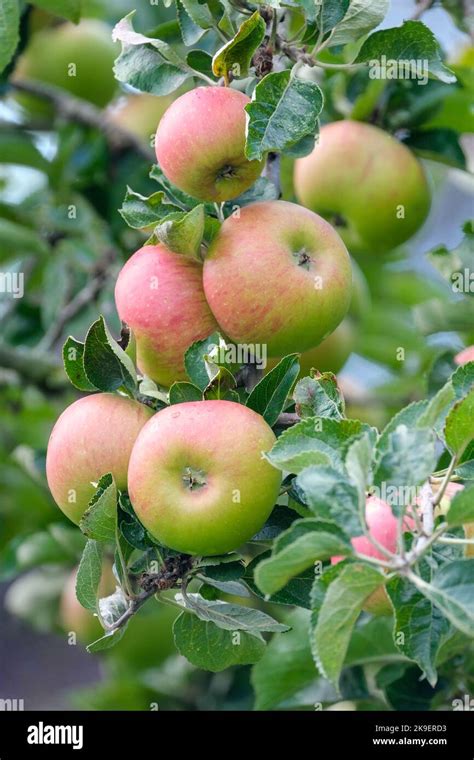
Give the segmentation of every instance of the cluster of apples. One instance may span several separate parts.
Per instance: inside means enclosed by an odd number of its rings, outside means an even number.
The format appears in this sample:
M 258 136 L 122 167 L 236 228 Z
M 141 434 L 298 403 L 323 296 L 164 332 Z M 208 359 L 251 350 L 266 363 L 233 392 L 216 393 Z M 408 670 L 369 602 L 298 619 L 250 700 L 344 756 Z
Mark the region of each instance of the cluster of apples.
M 185 378 L 184 353 L 189 346 L 217 329 L 236 344 L 264 344 L 270 357 L 313 350 L 340 325 L 349 307 L 352 293 L 351 259 L 340 234 L 317 211 L 338 222 L 349 243 L 391 246 L 409 237 L 426 216 L 430 197 L 421 167 L 409 151 L 388 135 L 370 126 L 344 122 L 325 127 L 313 154 L 296 162 L 295 184 L 298 196 L 309 208 L 283 201 L 258 202 L 239 209 L 224 221 L 201 263 L 157 245 L 142 247 L 128 260 L 119 275 L 115 292 L 118 314 L 134 333 L 139 371 L 165 387 Z M 101 475 L 111 472 L 119 489 L 127 489 L 137 516 L 155 538 L 172 549 L 195 555 L 219 554 L 235 549 L 262 528 L 278 497 L 282 475 L 261 456 L 275 443 L 274 433 L 261 416 L 241 404 L 220 400 L 181 403 L 153 413 L 148 407 L 120 395 L 102 394 L 81 398 L 62 413 L 52 432 L 47 453 L 47 478 L 57 504 L 74 522 L 79 523 Z M 159 124 L 155 143 L 158 162 L 167 178 L 181 190 L 202 201 L 219 203 L 236 198 L 255 182 L 264 164 L 245 158 L 246 95 L 226 87 L 200 87 L 181 96 L 169 107 Z M 354 170 L 356 185 L 352 185 L 337 166 Z M 390 167 L 395 164 L 404 181 L 396 183 Z M 400 203 L 411 212 L 397 219 L 396 211 Z M 368 220 L 381 226 L 382 234 L 376 236 Z M 376 193 L 372 187 L 372 172 L 379 186 Z M 390 159 L 386 167 L 379 151 Z

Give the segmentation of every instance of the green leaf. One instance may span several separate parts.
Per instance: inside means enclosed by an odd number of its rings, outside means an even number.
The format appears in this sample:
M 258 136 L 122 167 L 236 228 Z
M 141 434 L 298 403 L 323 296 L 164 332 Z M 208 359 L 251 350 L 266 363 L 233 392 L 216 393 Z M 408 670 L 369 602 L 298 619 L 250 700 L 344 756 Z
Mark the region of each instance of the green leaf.
M 219 333 L 215 332 L 205 339 L 195 342 L 185 353 L 184 360 L 186 372 L 192 383 L 202 391 L 206 389 L 212 379 L 208 371 L 208 366 L 206 358 L 211 352 L 215 346 L 219 346 L 222 339 Z
M 360 536 L 363 532 L 359 514 L 359 496 L 357 488 L 340 472 L 328 466 L 313 466 L 305 469 L 299 474 L 296 481 L 297 485 L 304 492 L 306 505 L 317 517 L 334 522 L 347 536 Z
M 265 35 L 266 24 L 259 12 L 255 11 L 251 16 L 242 23 L 234 37 L 220 48 L 213 57 L 212 68 L 215 76 L 222 77 L 227 81 L 230 72 L 234 78 L 243 78 L 247 76 L 253 55 L 261 43 Z
M 83 360 L 84 352 L 84 343 L 78 341 L 70 335 L 63 346 L 63 361 L 66 374 L 73 385 L 80 390 L 85 392 L 90 391 L 96 391 L 97 389 L 89 380 L 85 372 Z
M 205 30 L 195 23 L 186 10 L 183 4 L 180 0 L 176 0 L 177 16 L 183 41 L 186 46 L 190 46 L 194 44 L 202 37 L 205 32 Z
M 76 24 L 78 23 L 81 17 L 81 10 L 82 0 L 35 0 L 34 5 L 46 11 L 54 16 L 58 16 L 66 19 Z
M 427 129 L 411 131 L 409 135 L 402 141 L 408 146 L 419 156 L 446 164 L 450 166 L 464 170 L 466 169 L 466 157 L 460 142 L 460 137 L 459 133 L 452 129 L 439 127 Z
M 451 250 L 443 245 L 437 247 L 428 253 L 427 257 L 430 262 L 450 284 L 456 292 L 463 292 L 463 287 L 459 288 L 458 281 L 462 282 L 465 273 L 464 269 L 471 269 L 474 261 L 474 226 L 472 222 L 467 222 L 463 228 L 464 235 L 458 246 Z
M 2 0 L 0 7 L 0 74 L 6 67 L 12 58 L 18 44 L 19 38 L 20 9 L 18 0 Z
M 368 425 L 357 420 L 338 420 L 316 417 L 303 420 L 281 434 L 271 450 L 265 455 L 272 465 L 284 471 L 297 474 L 307 467 L 314 465 L 330 465 L 334 468 L 344 470 L 343 458 L 351 443 L 362 434 L 370 429 Z
M 350 444 L 345 457 L 345 466 L 351 480 L 357 487 L 359 502 L 359 509 L 365 508 L 366 493 L 372 484 L 373 480 L 373 464 L 375 437 L 376 432 L 372 430 L 365 433 Z
M 189 52 L 186 58 L 186 62 L 192 69 L 205 75 L 212 79 L 215 79 L 212 69 L 212 56 L 202 50 L 196 49 Z
M 312 631 L 312 645 L 313 655 L 320 670 L 325 677 L 337 686 L 340 674 L 346 655 L 353 628 L 367 598 L 385 582 L 383 574 L 377 570 L 365 564 L 355 563 L 348 563 L 337 575 L 325 591 L 323 600 Z M 315 585 L 320 582 L 316 580 Z
M 122 386 L 132 393 L 136 390 L 137 384 L 136 370 L 130 358 L 121 348 L 110 333 L 102 315 L 90 328 L 86 336 L 83 359 L 85 372 L 88 379 L 97 388 L 102 391 L 114 391 Z
M 440 51 L 438 43 L 433 33 L 420 21 L 404 21 L 403 26 L 378 31 L 369 36 L 362 46 L 356 58 L 354 63 L 367 62 L 372 63 L 381 59 L 389 61 L 409 61 L 412 66 L 416 66 L 417 62 L 422 61 L 427 64 L 430 75 L 442 81 L 448 83 L 456 81 L 456 77 L 443 63 L 440 57 Z
M 449 526 L 453 527 L 457 526 L 461 526 L 466 523 L 474 522 L 474 483 L 457 492 L 451 501 L 446 517 Z
M 381 23 L 385 17 L 389 9 L 389 0 L 351 0 L 349 7 L 342 20 L 337 25 L 331 37 L 330 46 L 336 46 L 359 39 L 365 35 Z
M 451 382 L 455 395 L 456 399 L 463 399 L 474 386 L 474 361 L 469 361 L 457 369 L 452 376 Z
M 459 477 L 464 480 L 474 480 L 474 459 L 465 462 L 455 469 L 455 474 Z
M 333 373 L 327 372 L 315 377 L 304 377 L 296 384 L 293 396 L 297 412 L 301 418 L 314 417 L 325 417 L 337 419 L 342 419 L 344 416 L 345 405 L 343 396 L 338 386 L 336 377 Z
M 391 488 L 413 489 L 425 482 L 434 470 L 437 462 L 436 441 L 434 432 L 427 428 L 414 428 L 410 429 L 405 425 L 399 425 L 394 431 L 389 434 L 386 448 L 381 456 L 379 464 L 374 476 L 374 483 L 378 486 L 384 485 Z M 407 504 L 392 505 L 392 509 L 397 515 Z
M 437 677 L 435 663 L 438 650 L 443 639 L 449 629 L 449 623 L 439 610 L 409 581 L 401 576 L 397 576 L 387 584 L 386 589 L 392 603 L 395 615 L 394 626 L 394 641 L 399 651 L 407 657 L 417 663 L 432 686 L 436 685 Z M 432 572 L 429 566 L 425 561 L 426 574 L 430 577 Z
M 299 373 L 300 368 L 298 358 L 298 354 L 292 354 L 285 357 L 265 376 L 260 381 L 251 392 L 246 403 L 247 406 L 263 416 L 267 423 L 271 426 L 275 424 L 279 415 L 283 409 L 288 395 Z
M 301 80 L 291 74 L 289 70 L 267 74 L 257 85 L 252 96 L 252 101 L 245 108 L 249 116 L 246 146 L 246 155 L 249 160 L 262 159 L 266 153 L 271 151 L 282 152 L 299 143 L 303 138 L 309 135 L 314 137 L 318 131 L 318 118 L 323 106 L 323 94 L 316 83 Z
M 178 593 L 176 597 L 178 602 L 191 611 L 201 620 L 212 622 L 220 628 L 230 631 L 244 631 L 255 634 L 265 632 L 280 632 L 288 630 L 287 626 L 279 623 L 262 611 L 234 604 L 230 604 L 220 601 L 207 601 L 198 594 L 188 594 L 185 599 Z
M 204 30 L 210 29 L 213 25 L 213 18 L 211 13 L 207 4 L 201 3 L 197 0 L 181 0 L 182 3 L 187 13 L 196 25 L 200 26 Z
M 47 530 L 39 531 L 26 536 L 22 535 L 15 536 L 2 550 L 0 554 L 0 581 L 6 581 L 23 572 L 39 565 L 50 564 L 62 564 L 75 562 L 78 554 L 83 551 L 85 543 L 84 537 L 78 532 L 76 527 L 71 527 L 58 523 L 49 526 Z
M 76 577 L 76 596 L 81 605 L 85 608 L 95 612 L 97 610 L 98 602 L 99 586 L 102 573 L 102 567 L 103 547 L 101 543 L 93 540 L 88 540 L 84 549 Z
M 377 443 L 377 452 L 380 454 L 388 450 L 390 446 L 390 434 L 396 430 L 400 425 L 404 425 L 409 428 L 418 426 L 419 422 L 428 406 L 429 402 L 427 399 L 422 401 L 414 402 L 401 410 L 387 423 L 381 434 Z
M 334 556 L 350 554 L 352 550 L 351 546 L 343 531 L 336 525 L 323 519 L 308 518 L 297 521 L 286 531 L 279 536 L 275 542 L 271 557 L 259 563 L 255 572 L 255 582 L 262 592 L 268 595 L 273 594 L 283 588 L 293 577 L 298 575 L 316 561 L 326 560 Z
M 235 206 L 242 207 L 256 202 L 276 200 L 279 198 L 279 191 L 273 182 L 265 177 L 259 177 L 251 187 L 240 195 L 224 204 L 224 214 L 227 216 L 235 212 Z
M 442 429 L 447 415 L 455 399 L 455 393 L 451 378 L 431 399 L 425 409 L 419 417 L 416 423 L 416 427 L 432 427 L 438 432 Z
M 174 640 L 179 653 L 188 659 L 195 667 L 213 672 L 218 672 L 235 665 L 246 665 L 258 662 L 265 651 L 265 642 L 263 638 L 245 632 L 226 630 L 219 627 L 212 622 L 200 620 L 194 615 L 182 612 L 175 621 L 173 627 Z
M 205 224 L 205 218 L 204 207 L 202 204 L 195 207 L 190 211 L 186 213 L 180 211 L 174 218 L 166 219 L 154 228 L 154 236 L 162 243 L 168 247 L 171 251 L 194 258 L 200 261 L 200 249 L 204 234 Z
M 459 459 L 468 445 L 474 437 L 474 390 L 471 390 L 467 396 L 456 403 L 446 418 L 445 431 L 445 438 L 447 445 L 452 453 Z
M 169 401 L 170 405 L 193 401 L 201 401 L 203 397 L 203 392 L 196 386 L 188 382 L 175 382 L 171 387 L 169 393 Z
M 122 217 L 130 228 L 152 231 L 161 222 L 173 214 L 180 212 L 180 208 L 167 200 L 164 192 L 159 191 L 147 197 L 135 192 L 129 186 L 119 212 Z
M 101 637 L 86 647 L 88 653 L 95 653 L 107 650 L 113 647 L 121 640 L 125 633 L 127 626 L 124 626 L 116 630 L 107 632 Z
M 117 489 L 113 476 L 109 473 L 100 478 L 96 491 L 89 505 L 80 522 L 80 529 L 88 538 L 103 542 L 114 542 L 116 537 L 117 515 Z
M 274 636 L 267 646 L 266 650 L 262 658 L 252 670 L 251 678 L 256 697 L 255 710 L 270 710 L 277 707 L 285 700 L 303 689 L 316 680 L 317 675 L 311 656 L 308 638 L 308 614 L 305 610 L 297 609 L 285 618 L 292 629 L 283 636 Z
M 472 638 L 474 634 L 474 559 L 459 559 L 445 564 L 434 574 L 431 584 L 426 582 L 418 576 L 414 575 L 411 579 L 421 592 L 436 605 L 454 626 Z
M 325 38 L 343 19 L 346 15 L 351 4 L 350 0 L 319 0 L 321 1 L 315 5 L 320 5 L 320 9 L 319 16 L 317 20 L 319 29 Z
M 296 576 L 292 577 L 286 585 L 281 589 L 268 597 L 259 589 L 254 580 L 254 573 L 259 563 L 269 558 L 271 554 L 269 550 L 259 555 L 250 562 L 245 569 L 245 574 L 243 579 L 252 592 L 261 598 L 266 598 L 268 602 L 278 604 L 295 606 L 310 609 L 310 594 L 314 579 L 314 567 L 311 565 Z

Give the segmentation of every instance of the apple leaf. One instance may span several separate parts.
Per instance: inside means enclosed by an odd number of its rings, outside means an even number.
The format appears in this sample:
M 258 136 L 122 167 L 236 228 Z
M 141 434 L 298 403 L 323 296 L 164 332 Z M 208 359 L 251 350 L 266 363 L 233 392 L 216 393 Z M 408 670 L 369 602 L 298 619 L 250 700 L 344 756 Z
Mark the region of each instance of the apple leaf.
M 153 243 L 156 241 L 163 244 L 172 251 L 179 254 L 185 255 L 200 261 L 200 249 L 204 234 L 205 224 L 205 219 L 204 206 L 201 204 L 196 206 L 189 212 L 179 212 L 165 219 L 155 227 L 152 237 Z
M 363 532 L 363 527 L 361 523 L 359 512 L 359 494 L 357 488 L 339 471 L 335 470 L 328 466 L 313 466 L 305 469 L 297 476 L 296 485 L 301 488 L 305 497 L 305 503 L 315 516 L 334 522 L 347 536 L 360 536 Z
M 242 207 L 256 202 L 276 200 L 279 198 L 279 192 L 274 183 L 265 177 L 259 177 L 251 187 L 233 200 L 225 202 L 224 207 L 224 215 L 228 216 L 235 212 L 236 207 Z
M 251 16 L 242 23 L 234 37 L 223 45 L 215 54 L 212 61 L 212 69 L 215 76 L 222 77 L 227 81 L 230 72 L 236 78 L 243 78 L 247 76 L 253 55 L 261 43 L 265 35 L 266 24 L 259 12 L 255 11 Z
M 441 59 L 439 45 L 432 31 L 420 21 L 404 21 L 402 26 L 378 31 L 369 36 L 362 46 L 356 58 L 355 63 L 367 62 L 372 65 L 377 61 L 383 60 L 389 62 L 395 61 L 408 63 L 415 68 L 421 62 L 428 67 L 430 75 L 444 82 L 449 83 L 456 81 L 456 77 L 451 70 L 444 65 Z
M 99 586 L 102 574 L 103 545 L 95 540 L 88 540 L 84 549 L 78 569 L 76 579 L 76 593 L 77 599 L 84 608 L 93 611 L 97 611 L 98 602 Z
M 209 363 L 206 359 L 215 347 L 220 345 L 222 341 L 220 334 L 216 332 L 208 337 L 194 343 L 185 351 L 184 361 L 186 372 L 192 383 L 203 392 L 208 387 L 210 382 L 215 375 L 218 369 L 217 365 L 213 365 L 213 372 L 210 373 Z
M 376 435 L 374 430 L 369 430 L 350 444 L 345 457 L 345 467 L 350 479 L 357 489 L 359 504 L 359 509 L 365 508 L 366 494 L 373 482 L 373 466 L 375 439 Z
M 178 52 L 179 48 L 171 45 L 155 37 L 149 37 L 135 31 L 131 20 L 137 11 L 133 10 L 118 22 L 115 26 L 112 33 L 112 37 L 114 41 L 120 41 L 123 45 L 135 47 L 139 47 L 143 45 L 148 45 L 156 49 L 165 60 L 186 71 L 187 69 L 187 64 Z
M 298 354 L 290 354 L 282 359 L 254 388 L 248 397 L 246 405 L 251 409 L 262 415 L 268 424 L 272 427 L 277 421 L 278 417 L 284 408 L 288 395 L 299 372 L 299 368 Z
M 245 665 L 257 663 L 265 651 L 265 640 L 260 636 L 256 636 L 246 632 L 226 630 L 217 626 L 213 622 L 201 620 L 194 615 L 183 612 L 176 619 L 173 626 L 174 639 L 178 652 L 196 667 L 213 672 L 218 672 L 234 665 Z
M 258 564 L 255 573 L 255 583 L 265 595 L 271 595 L 285 587 L 292 578 L 298 575 L 316 562 L 326 560 L 333 556 L 350 554 L 352 550 L 350 543 L 342 530 L 332 522 L 317 518 L 308 518 L 295 521 L 291 527 L 277 538 L 274 544 L 271 556 Z
M 357 420 L 338 420 L 327 418 L 312 417 L 301 421 L 282 433 L 270 451 L 265 456 L 272 465 L 283 471 L 299 474 L 303 469 L 312 465 L 329 465 L 344 472 L 343 458 L 352 441 L 371 429 L 368 425 Z
M 168 201 L 163 191 L 158 191 L 147 197 L 135 192 L 128 186 L 127 191 L 119 212 L 122 217 L 129 227 L 146 231 L 153 231 L 158 223 L 162 222 L 171 215 L 181 212 L 181 209 Z
M 338 419 L 344 418 L 345 401 L 337 383 L 337 379 L 333 373 L 327 372 L 313 377 L 304 377 L 296 384 L 293 395 L 297 412 L 301 418 L 314 417 L 314 416 Z
M 471 291 L 469 287 L 470 282 L 465 282 L 466 269 L 469 274 L 472 269 L 472 265 L 474 257 L 474 222 L 467 222 L 463 227 L 464 236 L 460 244 L 455 248 L 450 250 L 444 245 L 438 246 L 427 254 L 427 257 L 430 262 L 457 292 L 464 292 L 468 295 Z
M 253 593 L 261 598 L 266 598 L 268 602 L 272 603 L 296 606 L 308 609 L 310 608 L 310 594 L 314 579 L 314 568 L 312 565 L 290 579 L 288 583 L 281 589 L 268 597 L 268 596 L 261 591 L 254 581 L 254 574 L 256 569 L 261 562 L 269 558 L 271 554 L 270 550 L 259 555 L 250 562 L 245 569 L 244 581 Z
M 315 591 L 313 595 L 313 606 L 311 639 L 313 655 L 320 671 L 329 680 L 337 686 L 340 674 L 346 655 L 354 626 L 365 602 L 370 595 L 385 582 L 384 575 L 376 569 L 364 564 L 351 562 L 340 568 L 336 565 L 315 581 Z M 323 585 L 329 581 L 330 581 L 325 589 Z
M 297 609 L 285 618 L 292 629 L 283 636 L 274 636 L 268 644 L 261 660 L 253 667 L 251 679 L 256 698 L 255 710 L 270 710 L 276 708 L 283 702 L 315 681 L 318 675 L 312 660 L 308 638 L 308 622 L 309 616 L 306 610 Z
M 349 7 L 342 19 L 336 26 L 330 38 L 330 46 L 336 46 L 359 39 L 365 35 L 381 23 L 385 17 L 389 9 L 389 0 L 351 0 Z
M 113 631 L 108 631 L 98 639 L 87 646 L 86 649 L 88 653 L 95 653 L 107 650 L 113 647 L 121 640 L 125 633 L 127 625 Z
M 176 593 L 175 598 L 177 602 L 197 616 L 200 620 L 212 622 L 220 628 L 230 631 L 244 631 L 255 635 L 264 632 L 282 632 L 288 630 L 288 626 L 277 622 L 267 614 L 259 610 L 225 602 L 206 600 L 198 594 L 192 593 L 185 596 Z
M 12 58 L 18 44 L 19 38 L 20 8 L 18 0 L 3 0 L 0 9 L 0 74 L 6 67 Z
M 474 459 L 471 459 L 465 462 L 464 462 L 459 466 L 455 469 L 455 474 L 463 480 L 474 480 Z
M 439 389 L 439 390 L 430 400 L 425 409 L 417 420 L 416 427 L 433 427 L 438 433 L 442 430 L 447 415 L 455 400 L 455 393 L 451 378 L 447 383 Z
M 399 652 L 417 663 L 432 686 L 436 685 L 437 675 L 435 663 L 438 650 L 442 641 L 449 629 L 449 623 L 440 610 L 409 581 L 401 576 L 397 576 L 387 584 L 386 589 L 393 606 L 395 615 L 393 639 Z M 428 562 L 424 561 L 422 566 L 424 579 L 428 581 L 431 577 L 432 570 Z
M 101 477 L 98 483 L 96 491 L 89 504 L 88 508 L 85 512 L 80 522 L 80 529 L 88 538 L 103 542 L 114 542 L 116 537 L 117 515 L 117 488 L 113 477 L 110 473 Z
M 452 453 L 459 459 L 468 445 L 474 439 L 474 389 L 469 392 L 467 396 L 456 403 L 449 413 L 446 419 L 445 430 L 445 439 L 448 447 Z
M 316 5 L 317 9 L 319 5 L 319 14 L 317 18 L 317 25 L 320 32 L 324 38 L 342 21 L 347 14 L 351 4 L 350 0 L 320 0 Z M 305 10 L 307 5 L 315 4 L 311 2 L 305 3 Z
M 84 343 L 78 341 L 70 335 L 63 346 L 63 360 L 65 371 L 71 383 L 78 389 L 85 392 L 90 391 L 96 391 L 97 389 L 89 380 L 85 372 L 83 359 L 84 353 Z
M 208 53 L 199 49 L 194 49 L 189 52 L 186 58 L 187 64 L 196 71 L 208 77 L 212 80 L 216 80 L 215 79 L 212 69 L 212 56 Z
M 426 582 L 419 576 L 413 574 L 410 579 L 424 595 L 435 604 L 454 626 L 472 638 L 474 634 L 474 559 L 460 559 L 448 562 L 436 571 L 430 584 Z
M 474 483 L 469 486 L 466 486 L 463 491 L 458 491 L 454 496 L 451 501 L 446 517 L 449 527 L 460 526 L 466 523 L 474 522 Z
M 213 18 L 208 6 L 204 3 L 200 3 L 199 0 L 180 0 L 186 10 L 187 13 L 195 24 L 205 30 L 210 29 L 213 25 Z
M 316 83 L 301 80 L 296 76 L 292 76 L 289 70 L 267 74 L 257 85 L 252 96 L 252 101 L 245 108 L 249 116 L 246 145 L 246 155 L 249 160 L 260 160 L 269 152 L 279 152 L 286 151 L 300 142 L 304 137 L 310 136 L 314 138 L 318 131 L 319 125 L 318 118 L 323 106 L 323 94 Z M 306 154 L 312 150 L 312 144 L 307 144 Z
M 457 369 L 452 376 L 451 380 L 456 399 L 463 399 L 474 386 L 474 361 L 469 361 Z
M 402 489 L 401 495 L 408 489 L 413 489 L 425 482 L 434 470 L 437 462 L 436 439 L 433 430 L 426 428 L 409 428 L 402 424 L 388 435 L 387 442 L 374 476 L 374 485 Z M 397 504 L 391 504 L 394 514 L 398 514 L 405 509 L 404 499 L 400 498 Z
M 84 368 L 87 378 L 97 388 L 102 391 L 115 391 L 122 386 L 130 392 L 134 393 L 137 387 L 137 377 L 135 368 L 130 358 L 112 337 L 102 315 L 89 329 L 86 337 L 84 351 Z
M 276 505 L 261 530 L 251 538 L 251 542 L 263 542 L 267 543 L 278 536 L 291 526 L 295 519 L 295 512 L 291 509 L 282 505 Z
M 201 401 L 203 397 L 203 392 L 198 387 L 191 383 L 187 382 L 175 382 L 171 387 L 169 393 L 169 401 L 170 405 L 193 401 Z
M 206 30 L 194 22 L 181 0 L 176 0 L 177 17 L 183 41 L 186 46 L 190 46 L 198 42 L 205 32 Z
M 418 426 L 420 419 L 428 406 L 429 401 L 425 399 L 410 404 L 402 409 L 390 420 L 382 431 L 377 442 L 377 453 L 379 457 L 390 447 L 390 434 L 396 430 L 400 425 L 404 425 L 410 428 Z
M 76 24 L 79 22 L 81 15 L 82 0 L 35 0 L 34 5 L 46 11 L 54 16 L 58 16 L 71 21 Z

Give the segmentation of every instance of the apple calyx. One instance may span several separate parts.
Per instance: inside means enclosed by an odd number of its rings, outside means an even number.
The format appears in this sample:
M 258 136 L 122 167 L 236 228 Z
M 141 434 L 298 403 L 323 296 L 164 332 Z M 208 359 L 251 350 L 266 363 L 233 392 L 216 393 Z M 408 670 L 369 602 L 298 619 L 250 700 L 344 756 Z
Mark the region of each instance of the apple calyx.
M 190 491 L 195 491 L 200 490 L 207 485 L 207 480 L 206 473 L 202 470 L 200 470 L 189 466 L 184 469 L 184 471 L 182 479 L 186 489 Z

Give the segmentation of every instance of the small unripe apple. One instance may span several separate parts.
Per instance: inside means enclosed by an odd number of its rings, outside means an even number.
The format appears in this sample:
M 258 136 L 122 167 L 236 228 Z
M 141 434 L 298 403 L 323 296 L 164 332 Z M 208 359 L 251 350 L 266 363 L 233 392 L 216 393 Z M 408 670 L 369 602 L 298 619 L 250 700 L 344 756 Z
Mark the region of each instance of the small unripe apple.
M 185 379 L 184 354 L 193 343 L 206 337 L 219 329 L 207 303 L 202 286 L 202 264 L 188 257 L 171 252 L 164 245 L 142 247 L 126 262 L 118 277 L 115 290 L 115 299 L 119 317 L 132 329 L 136 345 L 137 365 L 142 372 L 163 386 L 170 386 L 174 381 Z
M 112 98 L 117 88 L 117 84 L 113 72 L 114 61 L 118 54 L 118 46 L 112 41 L 111 29 L 107 24 L 95 19 L 84 19 L 77 25 L 67 23 L 45 28 L 34 34 L 25 50 L 19 59 L 13 75 L 14 80 L 33 80 L 59 87 L 80 98 L 88 101 L 99 107 L 105 106 Z M 48 115 L 52 110 L 42 99 L 21 93 L 18 97 L 20 103 L 33 114 Z
M 157 161 L 166 177 L 181 190 L 200 200 L 221 202 L 235 198 L 251 186 L 259 176 L 263 167 L 263 161 L 250 161 L 245 157 L 246 113 L 244 109 L 251 99 L 239 91 L 226 87 L 199 87 L 180 96 L 168 109 L 162 118 L 157 129 L 155 145 Z
M 95 491 L 95 485 L 103 474 L 112 473 L 119 489 L 126 489 L 128 464 L 132 447 L 140 430 L 153 414 L 152 410 L 138 402 L 115 394 L 103 393 L 81 398 L 65 409 L 56 422 L 49 439 L 46 462 L 46 472 L 49 487 L 54 499 L 60 508 L 74 523 L 78 524 Z
M 298 201 L 333 222 L 353 254 L 359 251 L 378 253 L 392 249 L 409 239 L 421 226 L 427 217 L 430 206 L 430 191 L 422 165 L 408 148 L 386 132 L 374 126 L 356 121 L 344 120 L 330 123 L 322 127 L 319 140 L 312 153 L 295 161 L 294 185 Z
M 169 548 L 192 555 L 214 555 L 234 550 L 260 530 L 271 512 L 279 494 L 281 474 L 263 458 L 262 453 L 269 451 L 275 441 L 274 433 L 261 416 L 241 404 L 223 400 L 178 403 L 159 411 L 142 430 L 134 446 L 130 460 L 128 477 L 129 495 L 137 516 L 152 535 Z
M 366 522 L 370 535 L 389 552 L 396 553 L 397 549 L 398 527 L 398 522 L 389 504 L 375 496 L 369 496 L 366 501 Z M 364 609 L 376 615 L 391 614 L 392 608 L 387 596 L 385 588 L 382 586 L 374 591 L 365 602 Z M 375 546 L 365 534 L 351 539 L 351 543 L 356 553 L 387 561 L 386 555 Z M 410 530 L 413 525 L 413 520 L 407 516 L 404 521 L 404 530 Z M 335 564 L 344 558 L 339 556 L 331 558 L 331 563 Z
M 236 344 L 266 344 L 268 357 L 277 357 L 293 352 L 302 352 L 317 345 L 336 328 L 347 312 L 351 297 L 352 284 L 351 263 L 346 249 L 340 237 L 324 219 L 299 205 L 283 201 L 254 203 L 241 209 L 239 215 L 228 216 L 210 247 L 204 263 L 204 291 L 211 309 L 224 333 Z

